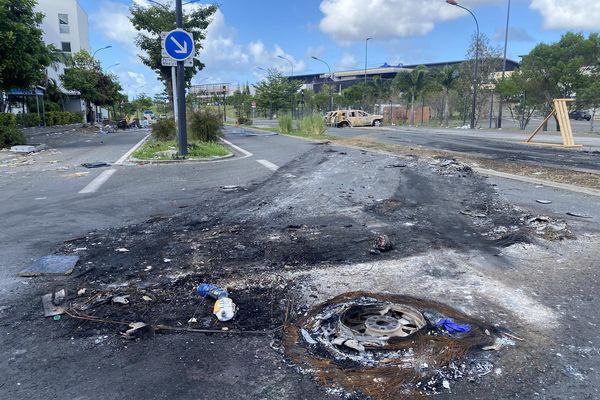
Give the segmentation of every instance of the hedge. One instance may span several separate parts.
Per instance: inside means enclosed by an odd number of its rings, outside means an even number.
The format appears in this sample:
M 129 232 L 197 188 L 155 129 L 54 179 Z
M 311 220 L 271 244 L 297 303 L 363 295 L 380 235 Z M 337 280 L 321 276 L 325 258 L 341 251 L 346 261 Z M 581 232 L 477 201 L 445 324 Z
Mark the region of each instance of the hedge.
M 21 113 L 17 114 L 7 113 L 0 113 L 0 126 L 15 126 L 17 125 L 23 127 L 36 127 L 42 125 L 41 115 L 34 113 Z M 83 123 L 83 113 L 63 112 L 52 111 L 50 112 L 46 112 L 46 126 L 62 125 Z
M 11 113 L 0 113 L 0 126 L 15 126 L 17 121 L 15 115 Z

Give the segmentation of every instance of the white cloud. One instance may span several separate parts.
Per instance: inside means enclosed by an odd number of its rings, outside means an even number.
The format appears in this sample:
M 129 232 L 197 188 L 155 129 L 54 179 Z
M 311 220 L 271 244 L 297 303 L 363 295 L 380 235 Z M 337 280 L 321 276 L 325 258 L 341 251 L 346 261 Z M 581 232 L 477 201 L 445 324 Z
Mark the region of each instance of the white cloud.
M 354 55 L 349 53 L 345 53 L 342 58 L 339 62 L 336 67 L 336 70 L 342 70 L 340 71 L 351 70 L 356 69 L 357 65 L 357 61 L 355 56 Z
M 138 32 L 129 20 L 130 14 L 129 7 L 121 3 L 108 1 L 104 3 L 101 9 L 96 13 L 91 16 L 92 23 L 95 31 L 100 33 L 112 43 L 116 43 L 126 46 L 124 47 L 135 54 L 139 51 L 135 43 Z
M 436 22 L 443 21 L 465 16 L 465 11 L 447 4 L 442 0 L 323 0 L 319 6 L 325 17 L 320 22 L 321 30 L 339 42 L 344 43 L 363 40 L 368 37 L 373 37 L 379 39 L 388 39 L 402 37 L 424 35 L 432 31 Z M 498 3 L 500 0 L 465 0 L 460 3 L 469 7 L 489 3 Z
M 600 27 L 598 23 L 600 19 L 600 3 L 587 0 L 572 0 L 568 1 L 560 0 L 532 0 L 530 8 L 537 11 L 542 15 L 544 28 L 549 29 L 577 29 L 599 31 Z

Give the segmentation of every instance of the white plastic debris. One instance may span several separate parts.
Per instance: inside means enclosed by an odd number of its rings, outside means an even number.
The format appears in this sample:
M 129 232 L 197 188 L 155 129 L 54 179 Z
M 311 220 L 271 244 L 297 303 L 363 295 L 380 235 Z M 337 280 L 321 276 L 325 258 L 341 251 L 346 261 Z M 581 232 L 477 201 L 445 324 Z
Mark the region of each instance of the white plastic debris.
M 129 252 L 129 250 L 125 248 L 119 248 L 114 251 L 124 253 L 126 252 Z
M 214 304 L 213 313 L 221 322 L 225 322 L 229 321 L 234 318 L 237 311 L 237 307 L 233 301 L 229 298 L 226 297 L 216 300 Z

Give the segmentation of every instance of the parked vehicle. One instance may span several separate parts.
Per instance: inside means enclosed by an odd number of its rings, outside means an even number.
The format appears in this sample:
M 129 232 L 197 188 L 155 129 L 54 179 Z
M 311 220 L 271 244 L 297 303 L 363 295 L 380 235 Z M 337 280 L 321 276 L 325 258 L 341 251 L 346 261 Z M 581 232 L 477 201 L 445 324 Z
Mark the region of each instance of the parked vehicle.
M 580 120 L 585 120 L 589 121 L 591 120 L 591 116 L 587 111 L 577 110 L 576 111 L 572 111 L 569 115 L 569 116 L 571 119 Z
M 153 111 L 151 110 L 145 110 L 143 113 L 144 119 L 154 119 L 155 117 L 155 115 Z
M 383 122 L 383 115 L 370 114 L 360 110 L 339 110 L 332 112 L 329 116 L 325 115 L 325 119 L 329 118 L 328 123 L 329 125 L 341 128 L 351 127 L 374 126 L 381 126 Z

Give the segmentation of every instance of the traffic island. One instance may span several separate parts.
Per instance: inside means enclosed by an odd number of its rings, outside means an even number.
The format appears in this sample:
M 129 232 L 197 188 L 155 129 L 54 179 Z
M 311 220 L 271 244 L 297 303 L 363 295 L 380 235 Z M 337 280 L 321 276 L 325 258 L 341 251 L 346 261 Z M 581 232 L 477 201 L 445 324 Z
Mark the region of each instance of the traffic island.
M 204 142 L 196 141 L 188 144 L 188 155 L 183 158 L 178 156 L 179 152 L 177 148 L 177 142 L 173 140 L 171 141 L 162 141 L 151 139 L 143 144 L 138 150 L 133 153 L 131 161 L 140 163 L 143 162 L 159 162 L 204 161 L 211 161 L 233 157 L 234 155 L 227 147 L 217 143 L 211 142 Z

